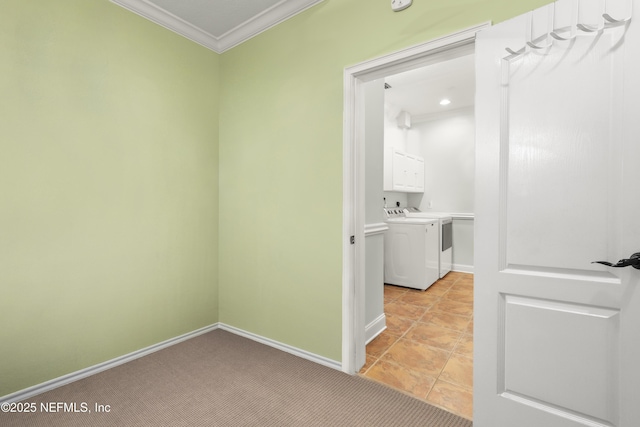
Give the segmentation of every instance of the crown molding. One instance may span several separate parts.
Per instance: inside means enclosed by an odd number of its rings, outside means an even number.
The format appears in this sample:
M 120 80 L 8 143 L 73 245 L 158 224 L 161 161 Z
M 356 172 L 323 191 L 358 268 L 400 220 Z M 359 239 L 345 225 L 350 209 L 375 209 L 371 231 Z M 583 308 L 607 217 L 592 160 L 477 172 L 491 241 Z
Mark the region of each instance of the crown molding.
M 124 8 L 164 27 L 210 49 L 219 53 L 219 39 L 208 33 L 146 0 L 109 0 L 112 2 Z
M 309 8 L 324 0 L 283 0 L 268 9 L 246 21 L 219 37 L 213 35 L 146 0 L 110 0 L 111 2 L 139 15 L 218 53 L 222 53 L 230 49 Z
M 325 0 L 283 0 L 270 8 L 239 25 L 221 36 L 219 40 L 220 46 L 220 53 L 230 49 L 253 37 L 286 20 L 316 5 Z

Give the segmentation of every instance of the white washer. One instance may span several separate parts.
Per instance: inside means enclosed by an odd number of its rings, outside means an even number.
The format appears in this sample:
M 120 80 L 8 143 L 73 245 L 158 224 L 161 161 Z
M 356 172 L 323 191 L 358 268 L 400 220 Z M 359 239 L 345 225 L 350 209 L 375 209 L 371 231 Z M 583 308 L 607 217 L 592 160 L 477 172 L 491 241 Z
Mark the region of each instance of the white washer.
M 424 290 L 438 280 L 438 221 L 433 219 L 396 217 L 387 219 L 387 224 L 389 228 L 385 233 L 384 254 L 385 258 L 384 283 Z
M 439 223 L 439 278 L 443 278 L 448 273 L 452 270 L 452 217 L 450 213 L 432 212 L 423 212 L 413 206 L 408 208 L 404 208 L 403 212 L 407 218 L 420 218 L 437 219 Z

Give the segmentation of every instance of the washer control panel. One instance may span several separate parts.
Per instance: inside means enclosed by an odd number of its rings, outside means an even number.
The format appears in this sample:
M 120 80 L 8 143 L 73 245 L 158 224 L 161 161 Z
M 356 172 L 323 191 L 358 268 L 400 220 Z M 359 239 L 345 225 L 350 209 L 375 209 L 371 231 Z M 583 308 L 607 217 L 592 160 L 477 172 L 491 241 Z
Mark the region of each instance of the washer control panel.
M 403 209 L 399 207 L 394 207 L 396 208 L 383 208 L 385 213 L 386 218 L 393 218 L 404 217 L 405 213 Z

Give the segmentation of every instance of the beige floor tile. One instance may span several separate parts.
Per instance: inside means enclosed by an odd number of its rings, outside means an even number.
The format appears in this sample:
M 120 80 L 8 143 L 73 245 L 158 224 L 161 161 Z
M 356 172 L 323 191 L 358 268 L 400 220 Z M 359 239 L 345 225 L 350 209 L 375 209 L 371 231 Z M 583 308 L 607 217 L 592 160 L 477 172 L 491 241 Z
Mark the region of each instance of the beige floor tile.
M 463 316 L 471 317 L 473 313 L 473 304 L 460 302 L 447 299 L 443 299 L 435 304 L 430 309 L 435 310 Z
M 474 286 L 474 282 L 472 280 L 464 279 L 460 279 L 453 284 L 452 288 L 466 290 L 472 290 Z
M 429 307 L 435 303 L 440 300 L 440 296 L 432 294 L 431 294 L 424 291 L 420 292 L 408 292 L 398 298 L 398 301 L 414 305 L 418 305 L 422 306 Z
M 408 289 L 406 288 L 390 285 L 384 285 L 384 295 L 385 301 L 392 301 L 398 298 L 402 295 L 407 292 Z
M 472 392 L 461 387 L 439 380 L 437 380 L 426 400 L 429 402 L 462 416 L 468 419 L 472 419 L 473 411 L 473 397 Z
M 440 379 L 453 384 L 472 390 L 473 386 L 473 359 L 462 355 L 453 353 L 447 362 L 439 378 Z
M 427 311 L 420 320 L 420 322 L 433 324 L 450 329 L 460 331 L 465 331 L 467 328 L 470 321 L 468 316 L 462 316 L 439 311 L 431 309 L 432 310 Z
M 453 350 L 453 352 L 469 358 L 473 358 L 473 336 L 469 334 L 464 334 Z
M 417 322 L 403 338 L 423 343 L 433 347 L 439 348 L 444 350 L 451 351 L 460 339 L 461 332 L 445 328 L 434 324 Z
M 366 354 L 376 358 L 378 358 L 394 344 L 399 338 L 398 336 L 391 334 L 386 330 L 377 337 L 369 343 L 366 347 Z
M 384 285 L 384 298 L 387 329 L 367 346 L 367 357 L 365 366 L 359 371 L 362 375 L 413 395 L 466 418 L 472 419 L 473 303 L 473 274 L 451 272 L 424 291 L 390 285 Z
M 371 367 L 365 376 L 409 393 L 420 399 L 425 399 L 435 382 L 435 378 L 431 377 L 396 364 L 381 360 Z
M 417 342 L 405 339 L 400 339 L 384 354 L 381 360 L 397 364 L 413 371 L 417 371 L 432 377 L 439 375 L 447 361 L 449 352 Z
M 473 359 L 473 335 L 468 334 L 464 334 L 456 346 L 454 347 L 453 352 L 462 356 L 469 357 L 467 358 Z
M 461 272 L 451 271 L 442 279 L 440 280 L 452 280 L 454 281 L 465 278 L 468 278 L 468 274 L 466 273 Z
M 401 336 L 405 334 L 413 325 L 416 322 L 412 320 L 391 314 L 386 314 L 386 324 L 387 328 L 386 331 L 390 334 Z
M 465 290 L 456 289 L 454 284 L 452 288 L 443 295 L 443 299 L 447 299 L 460 302 L 468 303 L 472 304 L 474 300 L 473 297 L 473 293 Z
M 428 289 L 424 291 L 426 294 L 435 296 L 439 297 L 445 294 L 450 288 L 452 284 L 453 283 L 439 282 L 434 283 L 436 284 L 431 285 Z
M 419 320 L 424 314 L 427 311 L 428 307 L 421 306 L 409 304 L 399 301 L 391 301 L 393 302 L 386 303 L 384 307 L 384 312 L 399 317 L 415 320 Z

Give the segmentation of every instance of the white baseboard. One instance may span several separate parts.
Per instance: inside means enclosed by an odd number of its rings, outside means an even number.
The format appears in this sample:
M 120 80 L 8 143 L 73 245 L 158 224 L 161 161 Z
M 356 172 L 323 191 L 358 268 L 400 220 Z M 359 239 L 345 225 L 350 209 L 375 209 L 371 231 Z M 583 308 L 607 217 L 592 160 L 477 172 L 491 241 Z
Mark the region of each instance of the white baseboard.
M 383 312 L 379 317 L 373 320 L 373 321 L 366 325 L 365 330 L 365 345 L 372 341 L 374 339 L 386 329 L 386 317 Z
M 474 266 L 473 265 L 469 265 L 453 264 L 452 267 L 452 271 L 460 272 L 469 273 L 473 274 L 474 270 Z
M 342 369 L 341 363 L 289 345 L 282 343 L 221 323 L 216 323 L 167 340 L 133 352 L 87 368 L 74 372 L 16 392 L 0 397 L 0 403 L 21 401 L 101 372 L 110 369 L 189 339 L 217 329 L 221 329 L 266 345 L 325 366 L 338 370 Z
M 9 402 L 17 402 L 46 392 L 51 390 L 115 367 L 184 341 L 214 330 L 219 328 L 219 324 L 216 323 L 167 340 L 133 352 L 89 367 L 45 382 L 4 396 L 0 397 L 0 403 Z
M 235 334 L 269 346 L 294 355 L 337 370 L 342 370 L 342 366 L 340 362 L 288 345 L 241 329 L 220 322 L 219 327 L 221 329 Z

